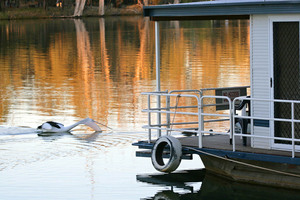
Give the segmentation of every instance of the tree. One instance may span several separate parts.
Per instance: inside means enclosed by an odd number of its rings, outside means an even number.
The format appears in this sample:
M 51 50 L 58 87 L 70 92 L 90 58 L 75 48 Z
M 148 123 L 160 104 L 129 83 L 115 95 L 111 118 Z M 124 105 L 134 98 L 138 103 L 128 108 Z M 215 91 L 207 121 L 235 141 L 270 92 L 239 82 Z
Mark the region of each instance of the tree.
M 47 7 L 47 3 L 46 0 L 44 0 L 43 3 L 43 7 L 46 11 Z
M 99 15 L 102 16 L 104 15 L 104 0 L 99 0 Z
M 85 6 L 86 0 L 76 0 L 76 3 L 74 12 L 74 16 L 78 16 L 78 17 L 82 16 L 83 11 Z
M 15 5 L 18 9 L 19 8 L 20 4 L 19 0 L 15 0 Z
M 147 6 L 148 6 L 149 2 L 148 4 L 148 0 L 144 0 L 144 5 Z

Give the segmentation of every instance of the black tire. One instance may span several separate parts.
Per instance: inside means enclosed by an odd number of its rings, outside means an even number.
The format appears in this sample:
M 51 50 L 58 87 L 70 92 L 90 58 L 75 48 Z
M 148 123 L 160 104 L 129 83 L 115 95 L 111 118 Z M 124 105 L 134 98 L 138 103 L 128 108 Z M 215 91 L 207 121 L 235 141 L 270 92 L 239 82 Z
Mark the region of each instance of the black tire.
M 179 140 L 174 137 L 170 136 L 162 136 L 156 141 L 152 150 L 151 157 L 152 163 L 155 169 L 159 171 L 168 173 L 173 171 L 177 169 L 181 161 L 182 151 L 182 146 Z M 170 156 L 168 162 L 165 164 L 163 160 L 163 154 L 164 150 L 168 145 L 170 152 Z

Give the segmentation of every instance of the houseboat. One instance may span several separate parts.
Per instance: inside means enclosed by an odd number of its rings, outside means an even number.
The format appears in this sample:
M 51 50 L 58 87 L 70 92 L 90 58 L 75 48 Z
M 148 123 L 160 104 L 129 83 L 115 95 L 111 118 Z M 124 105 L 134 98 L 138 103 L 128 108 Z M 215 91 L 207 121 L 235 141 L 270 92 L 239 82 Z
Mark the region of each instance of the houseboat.
M 182 159 L 192 159 L 194 154 L 200 155 L 207 172 L 222 176 L 235 181 L 289 188 L 300 189 L 300 54 L 300 36 L 299 32 L 300 20 L 300 1 L 256 0 L 236 0 L 234 1 L 210 1 L 167 5 L 149 6 L 144 7 L 144 16 L 155 22 L 156 66 L 156 91 L 141 93 L 147 96 L 148 107 L 143 110 L 148 116 L 148 124 L 144 126 L 148 130 L 149 136 L 148 141 L 140 141 L 133 144 L 139 147 L 136 156 L 151 157 L 153 165 L 158 171 L 169 173 L 176 170 Z M 217 20 L 248 19 L 250 23 L 250 86 L 223 88 L 209 88 L 194 90 L 160 91 L 160 50 L 159 25 L 160 21 L 173 20 Z M 225 132 L 223 126 L 227 127 Z

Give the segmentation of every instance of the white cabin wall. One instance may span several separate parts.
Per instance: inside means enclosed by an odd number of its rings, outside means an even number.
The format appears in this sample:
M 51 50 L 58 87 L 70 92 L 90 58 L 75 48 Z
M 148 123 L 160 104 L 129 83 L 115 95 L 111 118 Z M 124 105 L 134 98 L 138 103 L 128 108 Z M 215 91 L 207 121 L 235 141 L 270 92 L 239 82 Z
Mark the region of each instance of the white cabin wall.
M 259 14 L 255 15 L 251 15 L 250 18 L 250 56 L 251 78 L 251 98 L 268 99 L 273 99 L 273 91 L 271 87 L 271 78 L 273 78 L 273 30 L 272 23 L 275 21 L 283 21 L 281 22 L 290 21 L 300 21 L 300 14 L 284 14 L 270 15 Z M 251 109 L 251 115 L 254 117 L 260 117 L 273 118 L 273 111 L 272 104 L 269 102 L 255 101 L 257 102 L 252 102 Z M 273 136 L 273 128 L 274 124 L 270 121 L 268 126 L 258 125 L 252 122 L 252 132 L 254 135 L 265 136 Z M 251 142 L 252 147 L 268 149 L 273 148 L 282 148 L 274 145 L 272 141 L 267 139 L 257 138 L 253 138 Z
M 250 50 L 251 82 L 251 97 L 254 98 L 267 99 L 271 98 L 270 81 L 271 74 L 270 73 L 270 51 L 271 53 L 269 42 L 270 35 L 269 31 L 269 20 L 268 15 L 252 15 L 250 19 L 251 32 L 250 39 L 251 46 Z M 251 106 L 252 110 L 251 116 L 270 117 L 271 108 L 269 102 L 254 101 Z M 253 138 L 251 142 L 252 147 L 258 148 L 271 149 L 271 142 L 267 139 Z M 252 125 L 252 132 L 254 135 L 265 136 L 270 136 L 270 127 L 256 126 Z

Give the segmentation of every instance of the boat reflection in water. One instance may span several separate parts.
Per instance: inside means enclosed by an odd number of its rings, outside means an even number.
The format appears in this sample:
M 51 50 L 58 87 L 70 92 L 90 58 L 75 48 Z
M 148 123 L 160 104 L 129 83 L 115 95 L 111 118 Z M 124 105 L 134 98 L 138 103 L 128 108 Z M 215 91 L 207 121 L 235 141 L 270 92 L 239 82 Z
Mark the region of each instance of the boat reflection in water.
M 190 200 L 209 199 L 240 199 L 238 200 L 245 199 L 270 199 L 274 200 L 279 199 L 299 199 L 300 191 L 296 190 L 291 190 L 254 184 L 248 184 L 236 182 L 204 171 L 205 169 L 195 170 L 181 171 L 176 173 L 166 174 L 137 175 L 137 179 L 138 181 L 161 186 L 166 186 L 171 188 L 162 191 L 158 191 L 153 197 L 146 197 L 143 199 L 158 199 L 162 200 L 166 199 L 171 200 L 182 200 L 186 199 Z

